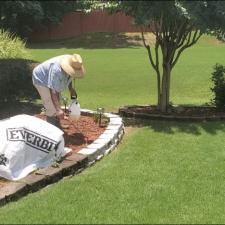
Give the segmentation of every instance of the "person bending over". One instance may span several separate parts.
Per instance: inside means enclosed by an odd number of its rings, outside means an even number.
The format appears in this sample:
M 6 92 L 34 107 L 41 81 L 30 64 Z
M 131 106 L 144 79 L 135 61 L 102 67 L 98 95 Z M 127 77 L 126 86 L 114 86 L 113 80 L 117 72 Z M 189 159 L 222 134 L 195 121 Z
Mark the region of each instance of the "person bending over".
M 35 67 L 32 74 L 32 78 L 33 84 L 39 93 L 46 111 L 47 121 L 48 122 L 60 128 L 59 120 L 64 118 L 65 114 L 61 108 L 60 101 L 60 93 L 68 88 L 71 96 L 75 96 L 77 98 L 76 90 L 72 86 L 72 80 L 74 79 L 83 78 L 86 72 L 83 63 L 81 56 L 78 54 L 71 55 L 62 55 L 51 58 L 47 60 Z

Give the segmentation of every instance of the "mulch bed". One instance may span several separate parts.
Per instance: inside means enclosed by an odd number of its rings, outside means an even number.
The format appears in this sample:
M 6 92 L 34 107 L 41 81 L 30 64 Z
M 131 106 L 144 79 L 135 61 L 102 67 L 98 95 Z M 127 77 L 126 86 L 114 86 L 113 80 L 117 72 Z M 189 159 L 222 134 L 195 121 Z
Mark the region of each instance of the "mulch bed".
M 88 145 L 95 141 L 105 130 L 108 124 L 108 120 L 102 120 L 101 126 L 99 126 L 99 124 L 95 122 L 92 116 L 85 115 L 81 115 L 78 121 L 69 121 L 64 119 L 60 120 L 61 127 L 62 126 L 67 126 L 67 128 L 63 128 L 64 134 L 65 146 L 71 148 L 73 152 L 77 152 Z M 6 180 L 2 178 L 0 178 L 0 188 L 6 185 L 9 181 Z M 39 114 L 37 114 L 33 115 L 44 120 L 46 120 L 46 116 Z
M 124 116 L 143 117 L 148 118 L 146 117 L 153 118 L 162 118 L 187 119 L 196 119 L 203 120 L 208 118 L 209 120 L 212 119 L 216 118 L 221 119 L 225 119 L 225 109 L 220 109 L 220 110 L 215 107 L 211 106 L 184 106 L 180 105 L 171 107 L 167 110 L 169 111 L 165 113 L 160 112 L 155 105 L 149 106 L 151 105 L 141 106 L 136 105 L 132 106 L 128 106 L 122 107 L 119 110 L 120 115 Z
M 60 124 L 64 133 L 65 146 L 70 148 L 74 151 L 72 152 L 77 152 L 83 148 L 90 144 L 100 136 L 104 131 L 105 130 L 108 123 L 105 121 L 103 121 L 100 127 L 98 123 L 97 124 L 91 116 L 85 116 L 81 115 L 79 119 L 80 120 L 74 121 L 63 119 L 60 120 Z M 38 114 L 35 115 L 35 116 L 44 120 L 46 120 L 46 116 Z

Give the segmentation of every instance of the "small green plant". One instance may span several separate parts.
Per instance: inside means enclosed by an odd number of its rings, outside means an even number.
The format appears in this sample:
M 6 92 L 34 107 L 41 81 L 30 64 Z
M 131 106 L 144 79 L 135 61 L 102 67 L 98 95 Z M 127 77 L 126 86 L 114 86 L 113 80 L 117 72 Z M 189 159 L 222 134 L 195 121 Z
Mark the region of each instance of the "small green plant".
M 214 71 L 213 71 L 211 80 L 213 81 L 214 85 L 211 89 L 214 94 L 214 98 L 212 99 L 212 103 L 216 105 L 217 108 L 221 109 L 225 107 L 225 68 L 223 65 L 217 64 L 214 67 Z
M 104 123 L 104 125 L 108 123 L 109 122 L 109 118 L 107 118 L 104 114 L 104 108 L 98 108 L 96 112 L 94 112 L 93 117 L 94 122 L 99 124 L 99 126 L 102 126 Z
M 100 126 L 101 122 L 101 121 L 103 117 L 103 116 L 99 114 L 101 113 L 96 112 L 94 113 L 93 114 L 93 118 L 94 122 L 99 124 Z
M 20 38 L 15 35 L 14 35 L 7 31 L 0 29 L 0 57 L 1 59 L 16 58 L 28 58 L 28 53 L 26 50 L 25 46 L 25 42 Z
M 99 119 L 99 114 L 96 112 L 94 112 L 93 115 L 93 119 L 95 123 L 98 123 Z

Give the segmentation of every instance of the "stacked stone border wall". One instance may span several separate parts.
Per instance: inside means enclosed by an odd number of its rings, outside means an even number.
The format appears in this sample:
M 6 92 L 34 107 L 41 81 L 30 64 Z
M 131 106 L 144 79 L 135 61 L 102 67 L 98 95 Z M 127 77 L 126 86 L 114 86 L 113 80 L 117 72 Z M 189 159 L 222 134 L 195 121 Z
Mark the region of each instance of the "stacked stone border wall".
M 0 188 L 0 207 L 12 201 L 18 200 L 20 198 L 30 193 L 37 191 L 42 188 L 48 185 L 56 182 L 65 177 L 76 175 L 85 169 L 101 159 L 115 149 L 122 139 L 124 132 L 124 127 L 122 119 L 117 115 L 109 113 L 103 113 L 109 119 L 109 123 L 104 132 L 93 143 L 82 149 L 77 153 L 73 153 L 69 156 L 64 159 L 57 167 L 51 167 L 40 169 L 32 173 L 26 177 L 18 181 L 7 181 L 7 184 Z M 90 116 L 96 112 L 86 109 L 82 109 L 81 114 L 85 116 Z

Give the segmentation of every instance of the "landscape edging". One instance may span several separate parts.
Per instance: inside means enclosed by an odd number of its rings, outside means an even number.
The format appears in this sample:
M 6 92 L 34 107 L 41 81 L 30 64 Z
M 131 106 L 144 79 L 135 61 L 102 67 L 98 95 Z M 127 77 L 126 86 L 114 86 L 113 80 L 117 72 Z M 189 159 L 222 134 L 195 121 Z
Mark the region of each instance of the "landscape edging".
M 104 117 L 105 116 L 110 119 L 107 127 L 105 131 L 93 143 L 82 149 L 77 153 L 72 153 L 72 155 L 68 156 L 56 167 L 51 167 L 40 169 L 35 172 L 30 174 L 24 178 L 20 180 L 16 181 L 10 181 L 7 185 L 0 188 L 0 207 L 12 201 L 18 200 L 19 198 L 23 197 L 29 193 L 37 191 L 46 186 L 54 183 L 63 178 L 68 176 L 77 174 L 86 168 L 92 165 L 97 161 L 98 161 L 115 149 L 121 140 L 124 134 L 124 127 L 122 119 L 117 115 L 109 113 L 104 113 Z M 81 115 L 92 115 L 96 112 L 86 109 L 81 109 Z
M 123 106 L 125 107 L 120 107 L 118 113 L 121 117 L 135 118 L 142 119 L 161 120 L 175 121 L 194 122 L 210 121 L 214 121 L 225 120 L 225 115 L 221 115 L 205 116 L 180 116 L 176 115 L 154 114 L 152 112 L 152 114 L 136 112 L 131 112 L 133 111 L 129 110 L 129 106 Z

